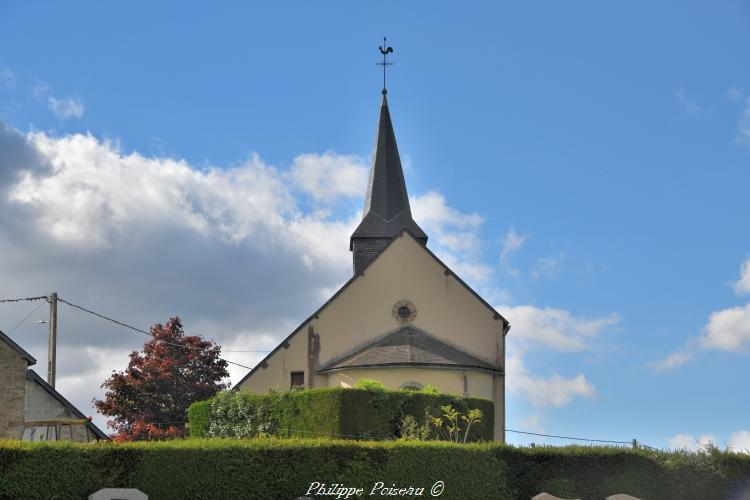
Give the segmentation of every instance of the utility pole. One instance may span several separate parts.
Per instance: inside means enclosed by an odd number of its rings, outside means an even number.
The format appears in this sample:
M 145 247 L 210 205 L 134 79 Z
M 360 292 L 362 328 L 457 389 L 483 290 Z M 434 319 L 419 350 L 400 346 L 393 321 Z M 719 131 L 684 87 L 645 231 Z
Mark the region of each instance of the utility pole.
M 56 292 L 51 292 L 49 299 L 50 308 L 49 331 L 48 362 L 48 368 L 47 381 L 50 386 L 55 387 L 56 361 L 56 346 L 57 324 L 57 306 L 58 298 Z

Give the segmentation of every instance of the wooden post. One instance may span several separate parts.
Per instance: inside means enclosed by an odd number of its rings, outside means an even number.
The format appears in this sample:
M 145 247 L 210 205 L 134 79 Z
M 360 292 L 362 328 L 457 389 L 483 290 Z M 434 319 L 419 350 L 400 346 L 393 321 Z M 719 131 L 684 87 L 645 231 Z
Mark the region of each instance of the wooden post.
M 57 292 L 52 292 L 49 298 L 50 308 L 49 331 L 48 362 L 48 368 L 47 381 L 50 386 L 55 387 L 56 361 L 56 346 L 57 324 Z
M 637 440 L 634 438 L 633 437 L 632 443 L 632 447 L 633 449 L 637 449 L 638 443 L 637 445 Z

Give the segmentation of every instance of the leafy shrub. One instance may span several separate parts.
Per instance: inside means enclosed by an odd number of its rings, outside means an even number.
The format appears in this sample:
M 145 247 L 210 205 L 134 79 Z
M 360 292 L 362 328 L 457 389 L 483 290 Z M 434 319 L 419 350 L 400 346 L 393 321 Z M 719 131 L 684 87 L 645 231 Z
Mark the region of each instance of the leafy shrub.
M 431 384 L 427 384 L 419 391 L 426 394 L 440 394 L 440 392 L 436 387 Z
M 209 419 L 205 418 L 205 402 L 190 414 L 190 432 L 192 437 L 230 437 L 243 438 L 268 436 L 291 437 L 341 437 L 359 439 L 394 439 L 402 437 L 404 416 L 411 415 L 423 426 L 427 414 L 440 416 L 441 406 L 450 405 L 463 414 L 478 408 L 484 417 L 480 423 L 473 423 L 467 437 L 467 441 L 491 440 L 493 436 L 493 424 L 494 406 L 492 401 L 441 394 L 426 394 L 422 392 L 333 388 L 322 388 L 299 391 L 261 395 L 225 391 L 208 402 L 210 409 Z M 433 432 L 430 437 L 438 439 L 437 432 Z
M 380 382 L 374 379 L 363 378 L 358 380 L 354 387 L 354 388 L 367 390 L 372 391 L 385 391 L 386 389 L 384 385 Z

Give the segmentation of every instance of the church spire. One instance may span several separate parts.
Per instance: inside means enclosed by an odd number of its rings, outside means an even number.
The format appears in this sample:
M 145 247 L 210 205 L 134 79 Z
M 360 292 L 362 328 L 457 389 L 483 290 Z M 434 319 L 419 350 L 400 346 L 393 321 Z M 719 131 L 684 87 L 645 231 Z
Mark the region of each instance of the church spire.
M 353 252 L 354 268 L 355 274 L 361 272 L 389 242 L 394 237 L 406 229 L 422 244 L 426 246 L 427 236 L 412 218 L 404 177 L 390 115 L 385 90 L 382 99 L 378 129 L 366 196 L 363 219 L 352 235 L 350 241 L 350 248 Z

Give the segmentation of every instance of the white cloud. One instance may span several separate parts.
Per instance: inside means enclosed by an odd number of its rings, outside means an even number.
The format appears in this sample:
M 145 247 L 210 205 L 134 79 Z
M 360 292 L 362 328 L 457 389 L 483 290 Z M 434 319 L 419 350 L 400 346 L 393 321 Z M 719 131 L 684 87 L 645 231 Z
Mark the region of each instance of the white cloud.
M 700 338 L 700 344 L 703 349 L 713 349 L 734 352 L 739 352 L 747 350 L 750 345 L 750 302 L 744 306 L 739 306 L 726 309 L 715 312 L 710 315 L 709 320 Z
M 590 342 L 608 328 L 619 322 L 619 318 L 615 313 L 605 317 L 591 319 L 576 317 L 566 310 L 546 307 L 542 308 L 530 305 L 506 306 L 499 308 L 512 325 L 512 340 L 519 348 L 544 347 L 558 351 L 580 351 L 590 347 Z
M 557 256 L 543 257 L 537 259 L 531 271 L 531 279 L 550 278 L 556 277 L 562 266 L 565 257 L 565 253 L 561 253 Z
M 729 447 L 734 451 L 746 453 L 750 453 L 750 431 L 745 430 L 741 430 L 732 434 L 728 443 Z
M 660 372 L 672 370 L 684 364 L 693 359 L 699 350 L 716 350 L 732 352 L 747 352 L 750 347 L 750 302 L 749 304 L 724 309 L 711 313 L 707 322 L 697 337 L 690 338 L 683 349 L 670 354 L 663 359 L 649 364 L 654 370 Z M 750 293 L 750 258 L 740 265 L 740 278 L 732 285 L 737 294 Z
M 679 433 L 666 439 L 668 446 L 672 449 L 678 450 L 697 451 L 705 448 L 709 445 L 716 443 L 716 438 L 712 435 L 703 435 L 697 438 L 688 434 Z
M 16 79 L 15 75 L 9 68 L 5 67 L 0 67 L 0 84 L 4 86 L 10 90 L 14 89 L 16 84 Z
M 478 250 L 478 239 L 476 231 L 484 220 L 482 216 L 476 213 L 466 214 L 458 211 L 447 205 L 446 201 L 443 195 L 435 191 L 431 191 L 421 196 L 413 197 L 409 200 L 414 218 L 427 233 L 439 244 L 454 252 L 473 251 Z
M 349 155 L 338 155 L 332 152 L 327 152 L 321 155 L 315 154 L 305 154 L 297 156 L 294 160 L 291 170 L 291 177 L 300 190 L 310 195 L 317 201 L 329 202 L 340 196 L 354 197 L 363 195 L 367 184 L 367 168 L 360 157 Z
M 524 363 L 524 357 L 528 351 L 544 349 L 560 352 L 576 352 L 591 348 L 595 338 L 620 321 L 618 316 L 613 314 L 606 317 L 590 319 L 577 317 L 565 310 L 553 308 L 541 308 L 530 305 L 506 306 L 498 308 L 510 322 L 512 327 L 507 339 L 508 343 L 508 351 L 506 367 L 508 389 L 512 393 L 520 394 L 535 408 L 534 413 L 526 419 L 539 428 L 543 417 L 542 408 L 559 407 L 569 404 L 575 397 L 594 398 L 597 390 L 582 372 L 568 378 L 558 373 L 542 376 L 530 374 Z
M 77 97 L 57 98 L 51 95 L 48 99 L 48 106 L 58 119 L 63 120 L 73 118 L 80 118 L 83 116 L 85 108 L 83 101 Z
M 741 264 L 740 271 L 740 277 L 737 282 L 735 282 L 733 286 L 735 291 L 737 294 L 750 293 L 750 258 Z
M 253 156 L 237 167 L 196 169 L 186 161 L 124 153 L 116 143 L 81 134 L 56 137 L 39 132 L 24 136 L 0 126 L 0 212 L 1 296 L 37 295 L 56 290 L 65 298 L 144 329 L 179 313 L 187 330 L 216 339 L 226 350 L 270 350 L 322 302 L 321 292 L 335 289 L 350 276 L 352 263 L 347 240 L 361 214 L 334 216 L 327 210 L 304 212 L 297 203 L 307 195 L 289 182 L 289 175 Z M 110 370 L 125 368 L 128 352 L 141 346 L 144 339 L 61 304 L 58 360 L 60 388 L 86 413 L 95 413 L 89 402 Z M 39 313 L 13 332 L 19 342 L 39 359 L 47 358 L 44 334 L 33 322 L 44 317 Z M 13 324 L 29 312 L 21 305 L 0 309 L 0 326 Z M 227 353 L 227 358 L 252 367 L 261 353 Z M 335 153 L 327 153 L 321 163 L 346 164 L 350 157 L 335 158 Z M 235 381 L 247 371 L 235 367 L 230 370 Z M 314 155 L 304 155 L 312 163 Z
M 691 360 L 695 355 L 695 351 L 685 348 L 684 350 L 675 352 L 670 354 L 663 359 L 649 364 L 649 366 L 658 372 L 670 371 L 679 367 Z
M 465 280 L 471 283 L 480 285 L 486 282 L 492 275 L 493 269 L 481 262 L 480 255 L 481 246 L 478 232 L 484 220 L 482 216 L 476 213 L 463 213 L 449 206 L 441 192 L 431 191 L 423 195 L 410 198 L 410 203 L 415 221 L 423 228 L 430 238 L 430 247 L 446 264 Z
M 566 405 L 575 397 L 582 397 L 593 398 L 596 394 L 595 388 L 582 373 L 566 378 L 556 374 L 546 378 L 532 376 L 525 367 L 522 358 L 517 355 L 510 355 L 507 360 L 506 369 L 508 390 L 512 392 L 521 393 L 534 408 L 553 407 L 560 407 Z M 534 422 L 539 425 L 541 416 L 537 413 Z

